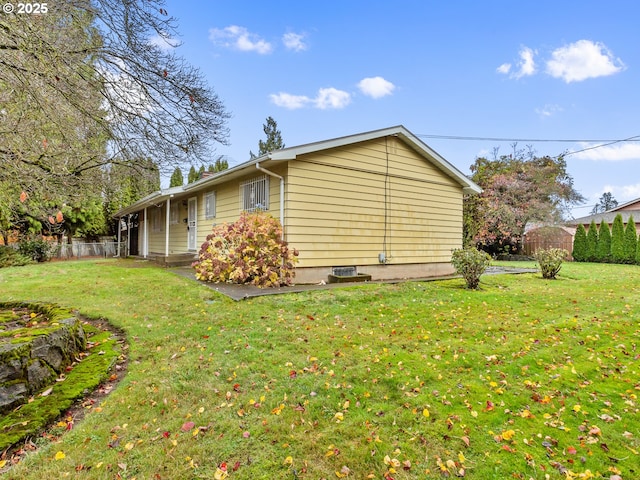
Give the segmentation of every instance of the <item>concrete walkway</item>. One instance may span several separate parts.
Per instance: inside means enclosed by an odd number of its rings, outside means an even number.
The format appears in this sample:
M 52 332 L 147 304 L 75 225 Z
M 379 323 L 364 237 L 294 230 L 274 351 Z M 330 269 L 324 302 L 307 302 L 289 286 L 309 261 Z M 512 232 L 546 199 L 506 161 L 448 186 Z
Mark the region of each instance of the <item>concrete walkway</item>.
M 227 296 L 232 299 L 237 301 L 260 296 L 302 292 L 307 291 L 352 287 L 363 284 L 360 283 L 304 284 L 280 287 L 273 287 L 261 288 L 251 285 L 242 285 L 223 283 L 214 283 L 198 281 L 195 277 L 195 270 L 191 267 L 176 267 L 168 270 L 176 274 L 193 280 L 207 286 L 220 293 Z M 532 268 L 504 267 L 490 266 L 485 273 L 486 275 L 507 274 L 534 273 L 539 270 Z M 403 279 L 395 280 L 367 282 L 370 283 L 385 283 L 389 284 L 410 281 L 417 281 L 422 282 L 460 278 L 456 275 L 449 276 L 433 277 L 418 279 Z

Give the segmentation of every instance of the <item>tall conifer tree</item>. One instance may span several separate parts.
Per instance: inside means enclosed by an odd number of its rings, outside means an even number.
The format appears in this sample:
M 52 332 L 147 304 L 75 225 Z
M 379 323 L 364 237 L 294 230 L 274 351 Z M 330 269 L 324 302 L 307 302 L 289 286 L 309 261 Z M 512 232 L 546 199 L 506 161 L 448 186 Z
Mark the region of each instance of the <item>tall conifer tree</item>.
M 593 219 L 587 233 L 586 256 L 587 261 L 592 262 L 596 260 L 596 252 L 598 237 L 597 225 Z
M 575 234 L 572 255 L 574 260 L 578 262 L 583 262 L 587 260 L 587 236 L 585 227 L 580 223 L 577 228 Z
M 621 214 L 617 214 L 612 225 L 611 252 L 611 257 L 613 262 L 618 263 L 623 263 L 625 258 L 624 251 L 624 227 L 623 220 Z
M 602 220 L 599 228 L 598 237 L 598 241 L 596 249 L 596 261 L 602 262 L 606 262 L 610 261 L 611 253 L 611 233 L 610 228 L 608 224 L 605 220 Z

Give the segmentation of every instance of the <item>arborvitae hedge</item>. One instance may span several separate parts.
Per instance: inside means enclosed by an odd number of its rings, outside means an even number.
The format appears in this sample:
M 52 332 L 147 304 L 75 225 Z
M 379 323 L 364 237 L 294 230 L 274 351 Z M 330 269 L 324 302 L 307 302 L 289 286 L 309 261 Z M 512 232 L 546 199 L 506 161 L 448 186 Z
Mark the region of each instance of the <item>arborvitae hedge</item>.
M 587 261 L 587 234 L 584 225 L 579 224 L 574 237 L 574 241 L 572 254 L 574 261 L 582 262 Z
M 635 263 L 636 252 L 638 240 L 637 233 L 634 220 L 632 215 L 630 215 L 625 228 L 624 241 L 624 259 L 625 263 Z
M 624 226 L 621 214 L 617 214 L 612 225 L 612 229 L 611 248 L 611 253 L 612 261 L 616 263 L 623 263 L 625 259 L 624 240 L 625 235 L 624 232 Z
M 603 219 L 599 228 L 598 237 L 598 241 L 596 249 L 596 261 L 603 262 L 609 262 L 611 257 L 611 232 L 608 223 Z
M 592 262 L 596 260 L 596 250 L 597 246 L 598 236 L 597 225 L 593 219 L 587 232 L 586 255 L 586 261 Z

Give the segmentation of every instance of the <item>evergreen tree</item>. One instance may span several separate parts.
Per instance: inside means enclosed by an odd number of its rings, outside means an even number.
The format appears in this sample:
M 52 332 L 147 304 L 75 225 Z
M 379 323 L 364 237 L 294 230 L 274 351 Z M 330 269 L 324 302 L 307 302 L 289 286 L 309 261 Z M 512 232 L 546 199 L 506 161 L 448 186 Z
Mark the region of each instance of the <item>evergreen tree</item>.
M 636 264 L 640 264 L 640 238 L 637 243 L 636 253 L 635 258 L 635 262 Z
M 158 166 L 151 159 L 138 159 L 129 162 L 125 161 L 114 162 L 106 172 L 107 178 L 106 186 L 103 193 L 105 204 L 105 219 L 111 219 L 116 212 L 122 208 L 129 205 L 151 193 L 160 189 L 160 174 Z M 110 234 L 117 234 L 116 229 L 117 225 L 109 221 Z
M 205 171 L 205 167 L 202 164 L 198 170 L 198 179 L 202 178 Z
M 198 180 L 199 179 L 198 174 L 198 173 L 193 165 L 192 164 L 188 173 L 188 178 L 187 183 L 190 184 Z
M 277 127 L 277 122 L 270 116 L 266 118 L 266 122 L 263 126 L 263 130 L 266 136 L 266 141 L 259 140 L 259 147 L 258 156 L 281 149 L 285 147 L 281 134 Z M 250 158 L 254 158 L 257 156 L 250 151 Z
M 576 230 L 574 238 L 573 250 L 572 255 L 575 261 L 579 262 L 583 262 L 587 260 L 587 234 L 584 225 L 579 224 Z
M 624 236 L 624 259 L 625 263 L 635 263 L 635 260 L 638 240 L 635 222 L 631 214 L 626 225 Z
M 605 212 L 618 206 L 618 203 L 613 196 L 611 192 L 605 192 L 600 198 L 598 202 L 594 207 L 591 212 L 592 215 L 598 213 Z
M 176 167 L 170 179 L 170 187 L 182 186 L 184 184 L 184 180 L 182 172 L 180 168 Z
M 209 171 L 212 172 L 219 172 L 228 169 L 229 167 L 228 161 L 222 156 L 215 160 L 215 162 L 213 165 L 209 165 Z
M 609 262 L 611 257 L 611 232 L 608 223 L 603 219 L 599 228 L 598 241 L 596 251 L 596 260 L 600 262 Z
M 611 252 L 611 258 L 614 263 L 624 263 L 624 226 L 621 214 L 617 214 L 612 225 Z
M 596 260 L 596 251 L 598 239 L 597 225 L 594 220 L 592 220 L 587 235 L 586 253 L 587 261 L 592 262 Z

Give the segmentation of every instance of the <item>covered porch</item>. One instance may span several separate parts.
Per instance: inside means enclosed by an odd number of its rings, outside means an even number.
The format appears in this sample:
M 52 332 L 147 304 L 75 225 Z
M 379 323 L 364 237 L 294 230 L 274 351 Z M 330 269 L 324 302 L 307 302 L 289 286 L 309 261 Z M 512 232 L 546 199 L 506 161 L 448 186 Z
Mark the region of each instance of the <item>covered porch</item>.
M 198 250 L 197 239 L 197 197 L 185 195 L 182 187 L 174 187 L 156 192 L 117 212 L 114 217 L 117 221 L 117 238 L 119 247 L 116 255 L 122 257 L 134 257 L 152 260 L 162 265 L 171 266 L 189 265 L 195 258 Z

